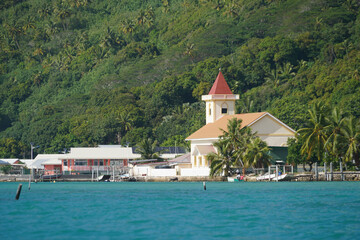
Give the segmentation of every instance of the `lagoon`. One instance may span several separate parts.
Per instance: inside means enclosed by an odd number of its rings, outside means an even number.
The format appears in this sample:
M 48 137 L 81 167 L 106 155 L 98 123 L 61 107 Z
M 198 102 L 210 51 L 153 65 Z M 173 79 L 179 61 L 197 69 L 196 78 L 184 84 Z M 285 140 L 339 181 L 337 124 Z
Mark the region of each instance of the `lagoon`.
M 15 198 L 18 183 L 0 183 L 0 239 L 165 239 L 358 239 L 360 232 L 360 182 L 269 182 L 256 183 L 243 182 L 239 183 L 207 182 L 207 191 L 203 190 L 202 182 L 178 183 L 147 183 L 141 182 L 97 183 L 33 183 L 29 192 L 28 183 L 24 183 L 20 198 L 17 202 Z

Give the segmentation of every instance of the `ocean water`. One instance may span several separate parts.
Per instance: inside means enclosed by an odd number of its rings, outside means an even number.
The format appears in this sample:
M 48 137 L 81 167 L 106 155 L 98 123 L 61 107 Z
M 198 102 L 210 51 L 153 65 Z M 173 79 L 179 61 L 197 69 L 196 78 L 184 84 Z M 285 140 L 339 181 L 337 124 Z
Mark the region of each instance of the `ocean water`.
M 29 192 L 27 183 L 23 183 L 23 188 L 19 200 L 15 200 L 18 183 L 0 183 L 0 239 L 170 239 L 360 239 L 360 182 L 320 182 L 238 183 L 208 182 L 206 192 L 201 182 L 181 183 L 97 183 L 33 183 Z

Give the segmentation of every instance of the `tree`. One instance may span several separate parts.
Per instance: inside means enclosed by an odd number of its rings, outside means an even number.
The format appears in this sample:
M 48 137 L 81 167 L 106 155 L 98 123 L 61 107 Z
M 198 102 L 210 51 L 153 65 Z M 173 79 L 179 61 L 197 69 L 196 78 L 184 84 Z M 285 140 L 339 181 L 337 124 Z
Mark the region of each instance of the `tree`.
M 235 160 L 235 157 L 234 150 L 231 146 L 231 142 L 227 139 L 222 139 L 214 143 L 214 147 L 218 150 L 216 153 L 209 153 L 207 156 L 208 160 L 211 164 L 210 165 L 210 176 L 216 176 L 223 175 L 226 177 L 228 177 L 230 173 L 230 167 L 234 164 Z
M 360 165 L 359 157 L 360 159 L 360 123 L 355 118 L 351 117 L 345 121 L 344 127 L 341 130 L 342 133 L 345 139 L 346 145 L 344 157 L 345 162 L 354 162 L 356 166 Z
M 343 117 L 343 113 L 338 109 L 340 108 L 335 107 L 332 111 L 330 116 L 327 117 L 328 127 L 328 137 L 326 142 L 325 143 L 324 147 L 333 155 L 338 159 L 343 155 L 341 150 L 344 146 L 343 147 L 344 143 L 342 132 L 343 127 L 344 129 L 345 118 Z
M 155 141 L 154 141 L 150 138 L 144 138 L 137 146 L 136 151 L 140 154 L 142 159 L 160 159 L 160 152 L 156 151 L 157 143 L 156 139 Z
M 234 160 L 235 158 L 234 165 L 244 168 L 243 169 L 243 175 L 245 175 L 245 168 L 244 155 L 246 151 L 248 143 L 250 143 L 250 140 L 255 137 L 255 134 L 251 132 L 251 130 L 248 126 L 243 127 L 241 126 L 242 122 L 242 120 L 241 119 L 233 118 L 228 121 L 227 130 L 228 131 L 222 130 L 224 134 L 220 137 L 226 139 L 230 141 L 229 147 L 233 149 L 234 155 Z
M 240 119 L 234 118 L 229 120 L 227 126 L 227 130 L 222 129 L 223 133 L 220 137 L 218 143 L 214 143 L 214 145 L 220 152 L 216 154 L 211 154 L 208 156 L 211 163 L 210 166 L 210 171 L 214 174 L 219 174 L 220 165 L 225 169 L 224 174 L 228 174 L 231 166 L 238 166 L 243 168 L 243 176 L 245 173 L 244 155 L 246 151 L 247 146 L 250 142 L 252 138 L 255 138 L 255 134 L 250 131 L 252 130 L 248 127 L 241 127 L 242 120 Z M 212 163 L 213 159 L 217 162 Z
M 268 165 L 270 164 L 270 160 L 271 158 L 270 154 L 270 150 L 266 142 L 262 141 L 259 137 L 255 137 L 250 139 L 250 143 L 247 146 L 246 150 L 244 154 L 244 164 L 247 168 L 251 166 L 254 167 L 259 167 L 263 168 Z
M 118 143 L 121 144 L 121 140 L 124 135 L 125 137 L 126 132 L 130 130 L 131 130 L 133 121 L 132 122 L 132 118 L 130 112 L 121 112 L 116 119 L 119 125 L 118 130 L 116 135 Z
M 133 21 L 128 19 L 127 19 L 121 23 L 120 27 L 120 31 L 121 31 L 126 34 L 131 34 L 133 33 L 135 29 L 135 25 Z
M 307 127 L 301 129 L 296 132 L 301 135 L 302 138 L 304 138 L 304 142 L 301 148 L 301 154 L 306 155 L 309 160 L 311 156 L 315 151 L 318 161 L 321 162 L 324 152 L 324 147 L 328 137 L 327 133 L 329 128 L 327 124 L 325 115 L 326 113 L 325 107 L 322 102 L 317 102 L 312 105 L 309 111 L 310 117 L 309 121 L 307 123 Z M 310 169 L 311 171 L 312 164 L 310 164 Z

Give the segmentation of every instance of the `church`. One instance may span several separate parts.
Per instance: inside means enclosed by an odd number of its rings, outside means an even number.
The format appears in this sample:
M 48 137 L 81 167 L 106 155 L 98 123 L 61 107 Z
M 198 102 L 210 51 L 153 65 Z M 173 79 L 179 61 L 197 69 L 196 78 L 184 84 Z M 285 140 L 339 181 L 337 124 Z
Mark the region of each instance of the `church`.
M 191 143 L 191 165 L 194 173 L 198 176 L 209 176 L 210 170 L 210 164 L 207 159 L 207 155 L 211 152 L 217 152 L 212 143 L 217 142 L 222 133 L 221 129 L 227 130 L 228 121 L 233 118 L 242 119 L 242 127 L 246 126 L 250 127 L 253 132 L 264 141 L 265 141 L 271 150 L 272 162 L 281 161 L 286 162 L 287 152 L 287 139 L 295 137 L 296 131 L 291 128 L 269 113 L 265 112 L 235 114 L 235 102 L 239 99 L 239 95 L 232 93 L 221 71 L 220 71 L 208 95 L 203 95 L 202 100 L 206 102 L 206 125 L 201 128 L 185 139 Z

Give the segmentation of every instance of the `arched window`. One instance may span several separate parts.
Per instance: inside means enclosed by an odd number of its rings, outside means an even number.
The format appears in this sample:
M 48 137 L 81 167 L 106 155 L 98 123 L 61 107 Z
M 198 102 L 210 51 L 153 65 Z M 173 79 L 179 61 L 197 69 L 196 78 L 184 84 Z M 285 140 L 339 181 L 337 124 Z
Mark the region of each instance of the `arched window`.
M 227 114 L 228 112 L 228 107 L 227 103 L 223 103 L 221 107 L 221 113 L 223 114 Z

